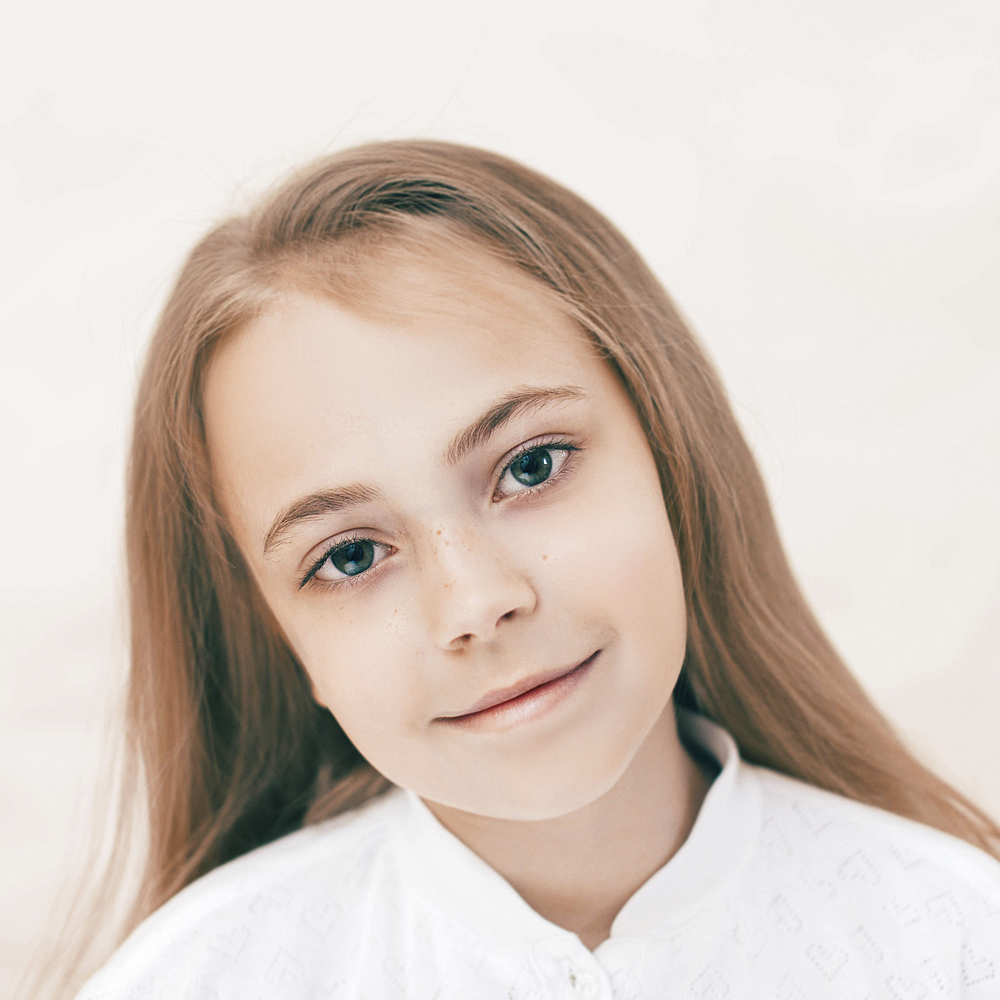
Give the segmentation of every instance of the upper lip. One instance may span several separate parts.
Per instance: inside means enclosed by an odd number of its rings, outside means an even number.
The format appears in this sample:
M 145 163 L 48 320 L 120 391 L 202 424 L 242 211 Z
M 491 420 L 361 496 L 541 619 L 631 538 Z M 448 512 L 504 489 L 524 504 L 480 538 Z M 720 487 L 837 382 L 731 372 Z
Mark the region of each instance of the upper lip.
M 439 717 L 443 719 L 450 719 L 459 718 L 477 713 L 514 699 L 535 688 L 564 676 L 574 671 L 594 655 L 594 653 L 582 660 L 567 667 L 561 667 L 526 678 L 507 687 L 494 690 L 488 693 L 463 712 Z

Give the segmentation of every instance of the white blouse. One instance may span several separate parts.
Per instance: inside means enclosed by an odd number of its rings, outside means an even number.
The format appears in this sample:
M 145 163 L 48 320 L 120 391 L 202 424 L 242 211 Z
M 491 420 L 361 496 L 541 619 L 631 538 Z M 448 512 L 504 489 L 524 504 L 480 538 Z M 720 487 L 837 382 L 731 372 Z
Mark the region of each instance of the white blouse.
M 681 735 L 710 753 L 721 767 L 685 844 L 623 905 L 607 939 L 591 953 L 577 937 L 534 912 L 505 880 L 442 826 L 416 795 L 398 788 L 348 814 L 288 835 L 210 872 L 181 892 L 145 921 L 85 987 L 77 1000 L 478 1000 L 644 1000 L 765 998 L 769 1000 L 936 1000 L 940 998 L 1000 998 L 1000 863 L 957 838 L 741 761 L 730 734 L 704 718 L 681 712 Z

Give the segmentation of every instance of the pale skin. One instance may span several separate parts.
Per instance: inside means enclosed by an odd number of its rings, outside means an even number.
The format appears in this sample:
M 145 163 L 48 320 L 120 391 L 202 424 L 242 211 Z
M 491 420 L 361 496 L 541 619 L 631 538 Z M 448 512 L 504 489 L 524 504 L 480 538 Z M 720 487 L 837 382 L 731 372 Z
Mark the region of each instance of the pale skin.
M 405 259 L 371 265 L 377 293 L 352 302 L 291 290 L 219 349 L 207 373 L 204 404 L 213 476 L 231 528 L 266 600 L 307 673 L 317 701 L 329 709 L 367 760 L 394 783 L 416 791 L 439 820 L 506 879 L 534 910 L 595 948 L 609 936 L 614 917 L 632 894 L 677 851 L 689 833 L 709 784 L 678 738 L 671 699 L 685 649 L 685 610 L 678 558 L 652 454 L 631 404 L 615 375 L 546 289 L 475 249 L 448 258 Z M 467 715 L 485 695 L 553 673 L 570 677 L 524 707 Z

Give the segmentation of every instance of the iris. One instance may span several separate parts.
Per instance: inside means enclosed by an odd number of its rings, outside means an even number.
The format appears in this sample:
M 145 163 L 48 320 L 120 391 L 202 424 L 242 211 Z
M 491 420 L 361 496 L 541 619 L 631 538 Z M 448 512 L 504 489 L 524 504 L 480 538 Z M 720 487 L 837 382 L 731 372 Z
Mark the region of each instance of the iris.
M 375 551 L 374 544 L 370 541 L 361 539 L 349 542 L 330 553 L 330 559 L 336 569 L 348 576 L 356 575 L 370 568 L 374 560 Z
M 547 479 L 551 473 L 553 465 L 552 456 L 548 449 L 534 449 L 527 452 L 515 460 L 510 467 L 510 471 L 515 480 L 528 487 L 536 486 Z

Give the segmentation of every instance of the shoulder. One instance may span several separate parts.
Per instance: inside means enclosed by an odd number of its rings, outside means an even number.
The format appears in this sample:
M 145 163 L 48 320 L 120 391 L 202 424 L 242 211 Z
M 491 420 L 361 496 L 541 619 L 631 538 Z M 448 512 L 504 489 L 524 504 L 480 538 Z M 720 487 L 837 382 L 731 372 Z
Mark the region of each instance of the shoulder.
M 885 970 L 887 986 L 901 987 L 906 977 L 947 994 L 996 995 L 989 990 L 1000 990 L 1000 862 L 957 837 L 762 768 L 754 768 L 762 791 L 762 817 L 757 886 L 769 908 L 770 920 L 788 931 L 821 931 L 811 948 L 812 959 L 831 968 L 863 962 L 877 979 L 879 970 Z
M 359 926 L 358 918 L 375 892 L 382 892 L 393 876 L 390 843 L 391 828 L 402 805 L 402 793 L 395 789 L 358 809 L 288 835 L 217 868 L 181 891 L 140 925 L 80 993 L 77 1000 L 103 1000 L 136 995 L 144 998 L 203 997 L 255 995 L 262 984 L 291 986 L 295 980 L 309 977 L 314 963 L 342 959 Z
M 852 849 L 852 856 L 863 857 L 872 864 L 844 865 L 845 874 L 853 867 L 859 880 L 874 882 L 883 875 L 889 879 L 899 869 L 914 877 L 935 872 L 957 883 L 969 883 L 1000 905 L 1000 861 L 961 839 L 917 822 L 763 768 L 755 768 L 763 794 L 765 837 L 768 829 L 777 838 L 794 838 L 800 851 L 821 850 L 826 855 L 832 846 Z

